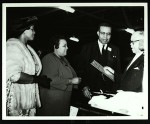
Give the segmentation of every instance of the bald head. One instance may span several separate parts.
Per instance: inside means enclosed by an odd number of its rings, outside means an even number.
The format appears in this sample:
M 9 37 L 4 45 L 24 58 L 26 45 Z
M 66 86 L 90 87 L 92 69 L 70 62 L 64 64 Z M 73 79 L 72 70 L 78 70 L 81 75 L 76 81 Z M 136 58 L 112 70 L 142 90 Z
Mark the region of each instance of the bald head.
M 143 51 L 144 49 L 144 31 L 137 31 L 133 33 L 131 37 L 131 41 L 135 41 L 139 40 L 139 49 Z

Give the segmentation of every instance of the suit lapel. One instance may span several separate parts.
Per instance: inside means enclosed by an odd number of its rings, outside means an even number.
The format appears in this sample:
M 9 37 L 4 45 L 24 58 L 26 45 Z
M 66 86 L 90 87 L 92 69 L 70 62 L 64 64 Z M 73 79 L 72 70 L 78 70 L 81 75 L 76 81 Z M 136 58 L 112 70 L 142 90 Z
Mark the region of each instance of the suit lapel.
M 144 59 L 144 55 L 143 54 L 141 55 L 132 63 L 128 69 L 126 67 L 126 70 L 123 75 L 123 78 L 126 74 L 127 73 L 132 69 L 137 66 L 138 66 L 138 64 L 142 62 Z M 132 61 L 132 60 L 131 59 L 131 61 Z M 128 66 L 127 65 L 127 67 L 128 67 Z
M 107 52 L 107 65 L 111 65 L 110 62 L 111 64 L 113 60 L 112 59 L 112 54 L 113 50 L 111 46 L 112 45 L 107 45 L 107 50 L 106 48 Z M 108 51 L 108 49 L 109 49 L 109 50 Z
M 91 52 L 94 59 L 98 61 L 98 62 L 104 66 L 108 65 L 112 65 L 109 63 L 112 63 L 113 59 L 113 56 L 112 58 L 113 55 L 112 56 L 113 51 L 113 50 L 112 46 L 108 44 L 106 50 L 105 51 L 105 55 L 102 55 L 100 52 L 99 46 L 97 42 L 95 42 L 94 45 L 92 52 Z
M 129 70 L 137 65 L 140 61 L 144 59 L 144 55 L 142 53 L 130 66 L 128 69 Z M 131 59 L 131 61 L 132 61 L 132 60 Z M 129 64 L 130 64 L 130 63 L 129 62 Z M 128 67 L 128 66 L 127 65 L 127 67 Z M 126 69 L 127 71 L 127 68 Z
M 131 65 L 128 69 L 128 70 L 136 66 L 138 66 L 138 65 L 142 60 L 143 62 L 144 56 L 142 53 Z
M 102 57 L 101 53 L 100 52 L 99 46 L 97 42 L 95 42 L 95 44 L 94 44 L 94 49 L 93 49 L 94 52 L 92 53 L 94 57 L 95 56 L 94 58 L 98 61 L 100 62 L 101 57 Z M 95 55 L 94 54 L 95 54 Z

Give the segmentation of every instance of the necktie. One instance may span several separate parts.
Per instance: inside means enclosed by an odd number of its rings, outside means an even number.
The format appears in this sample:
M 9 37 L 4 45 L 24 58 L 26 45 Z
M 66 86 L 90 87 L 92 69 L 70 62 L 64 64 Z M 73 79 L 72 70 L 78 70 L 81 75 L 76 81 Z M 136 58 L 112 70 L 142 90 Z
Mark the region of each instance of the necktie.
M 102 50 L 102 56 L 104 54 L 105 48 L 104 50 L 105 45 L 103 45 Z

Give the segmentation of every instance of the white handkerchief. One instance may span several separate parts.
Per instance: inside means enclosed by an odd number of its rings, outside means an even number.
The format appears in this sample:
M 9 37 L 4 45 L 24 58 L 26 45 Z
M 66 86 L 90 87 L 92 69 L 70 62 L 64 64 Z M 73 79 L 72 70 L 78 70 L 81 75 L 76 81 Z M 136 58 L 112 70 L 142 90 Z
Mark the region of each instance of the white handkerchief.
M 139 67 L 136 67 L 133 69 L 140 70 Z

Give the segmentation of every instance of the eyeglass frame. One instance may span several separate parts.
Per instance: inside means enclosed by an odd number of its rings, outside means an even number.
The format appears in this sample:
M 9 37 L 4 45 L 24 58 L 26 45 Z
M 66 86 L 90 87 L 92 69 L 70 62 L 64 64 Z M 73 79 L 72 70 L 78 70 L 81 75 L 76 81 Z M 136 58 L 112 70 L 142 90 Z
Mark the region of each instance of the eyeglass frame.
M 134 46 L 134 42 L 135 44 L 136 42 L 141 40 L 136 40 L 134 41 L 129 42 L 132 43 Z

